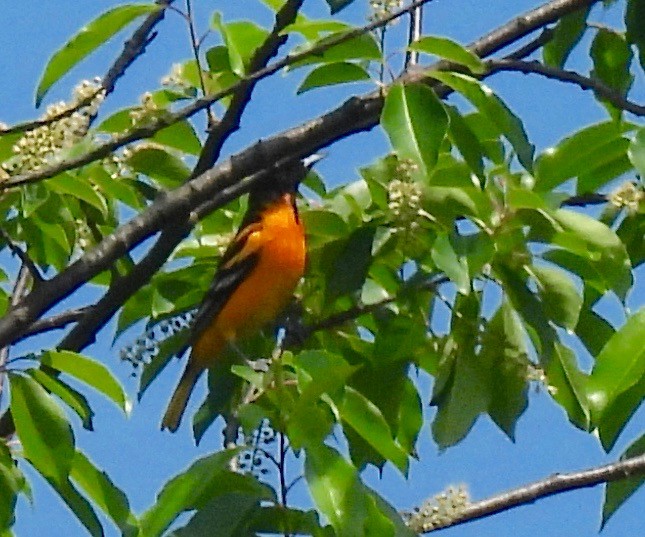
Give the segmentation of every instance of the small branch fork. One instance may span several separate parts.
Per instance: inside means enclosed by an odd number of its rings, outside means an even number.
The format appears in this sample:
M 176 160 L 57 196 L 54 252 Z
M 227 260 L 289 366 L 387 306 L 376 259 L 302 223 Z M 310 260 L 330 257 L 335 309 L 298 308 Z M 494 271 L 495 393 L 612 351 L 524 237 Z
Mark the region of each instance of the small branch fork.
M 542 480 L 472 503 L 464 508 L 452 521 L 443 525 L 434 525 L 418 513 L 413 514 L 407 523 L 412 529 L 420 533 L 427 533 L 440 529 L 453 526 L 492 515 L 522 505 L 532 503 L 539 499 L 573 490 L 595 486 L 599 484 L 640 476 L 645 476 L 645 454 L 638 456 L 624 459 L 607 465 L 591 468 L 583 471 L 561 474 L 555 474 Z

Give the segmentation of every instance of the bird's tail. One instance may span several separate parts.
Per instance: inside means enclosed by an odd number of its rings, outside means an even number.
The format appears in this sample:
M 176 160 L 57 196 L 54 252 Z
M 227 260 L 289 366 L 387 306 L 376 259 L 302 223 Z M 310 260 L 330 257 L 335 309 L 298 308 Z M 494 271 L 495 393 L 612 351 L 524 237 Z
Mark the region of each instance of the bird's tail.
M 189 398 L 203 369 L 194 362 L 189 362 L 173 394 L 161 423 L 161 429 L 168 429 L 172 432 L 176 432 L 186 408 Z

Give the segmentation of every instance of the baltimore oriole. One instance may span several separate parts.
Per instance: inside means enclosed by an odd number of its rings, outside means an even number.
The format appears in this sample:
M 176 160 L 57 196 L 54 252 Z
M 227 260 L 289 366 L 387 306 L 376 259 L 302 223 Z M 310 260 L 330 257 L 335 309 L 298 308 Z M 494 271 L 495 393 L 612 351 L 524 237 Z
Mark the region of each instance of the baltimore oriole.
M 297 160 L 276 169 L 272 177 L 253 188 L 249 194 L 248 208 L 238 232 L 223 255 L 213 281 L 195 316 L 191 334 L 192 348 L 188 363 L 172 396 L 161 424 L 162 429 L 166 428 L 174 432 L 178 427 L 190 396 L 199 377 L 205 369 L 216 364 L 226 347 L 240 338 L 255 332 L 278 316 L 288 304 L 305 268 L 305 240 L 304 229 L 299 219 L 295 199 L 296 190 L 312 165 L 320 159 L 318 154 L 301 161 Z

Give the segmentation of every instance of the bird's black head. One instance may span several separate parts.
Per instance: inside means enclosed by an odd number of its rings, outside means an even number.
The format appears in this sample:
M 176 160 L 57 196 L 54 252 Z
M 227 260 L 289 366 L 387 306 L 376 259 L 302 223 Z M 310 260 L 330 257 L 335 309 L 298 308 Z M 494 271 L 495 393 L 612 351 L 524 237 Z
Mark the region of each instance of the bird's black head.
M 295 193 L 300 183 L 307 175 L 312 166 L 325 156 L 321 154 L 314 154 L 303 159 L 293 160 L 272 169 L 268 172 L 268 176 L 263 180 L 259 181 L 250 192 L 249 202 L 249 206 L 254 207 L 262 206 L 278 198 L 287 193 Z

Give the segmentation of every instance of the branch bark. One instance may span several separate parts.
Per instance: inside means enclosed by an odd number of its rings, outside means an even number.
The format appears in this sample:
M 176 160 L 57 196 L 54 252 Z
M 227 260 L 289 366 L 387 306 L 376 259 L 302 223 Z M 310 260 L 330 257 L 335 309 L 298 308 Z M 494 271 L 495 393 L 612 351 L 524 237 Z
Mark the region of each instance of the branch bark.
M 555 474 L 542 480 L 467 505 L 449 522 L 442 525 L 435 523 L 427 517 L 422 516 L 423 508 L 411 516 L 408 522 L 409 527 L 418 533 L 428 533 L 443 528 L 450 527 L 505 511 L 521 505 L 525 505 L 546 497 L 573 490 L 595 486 L 600 484 L 636 476 L 645 475 L 645 454 L 598 467 L 592 468 L 582 471 L 563 474 Z
M 247 191 L 255 181 L 262 180 L 263 174 L 257 172 L 273 164 L 312 153 L 354 133 L 370 129 L 377 124 L 383 102 L 381 90 L 360 97 L 352 97 L 335 110 L 308 122 L 279 134 L 237 153 L 188 183 L 169 193 L 102 241 L 98 246 L 30 294 L 0 320 L 0 346 L 9 343 L 25 331 L 32 322 L 53 305 L 74 291 L 86 281 L 107 268 L 117 259 L 170 222 L 185 219 L 191 210 L 208 201 L 214 209 Z M 599 0 L 553 0 L 497 29 L 472 44 L 469 48 L 482 56 L 486 56 L 580 8 L 594 3 Z M 423 79 L 422 73 L 405 74 L 403 80 Z M 417 3 L 409 5 L 408 9 L 421 4 Z
M 538 74 L 553 80 L 562 82 L 575 84 L 584 90 L 592 90 L 618 108 L 624 110 L 641 117 L 645 117 L 645 106 L 633 102 L 627 99 L 615 90 L 601 81 L 594 78 L 585 76 L 573 71 L 561 69 L 546 65 L 538 61 L 524 61 L 512 59 L 490 59 L 486 63 L 491 72 L 499 72 L 503 71 L 516 72 L 527 74 Z

